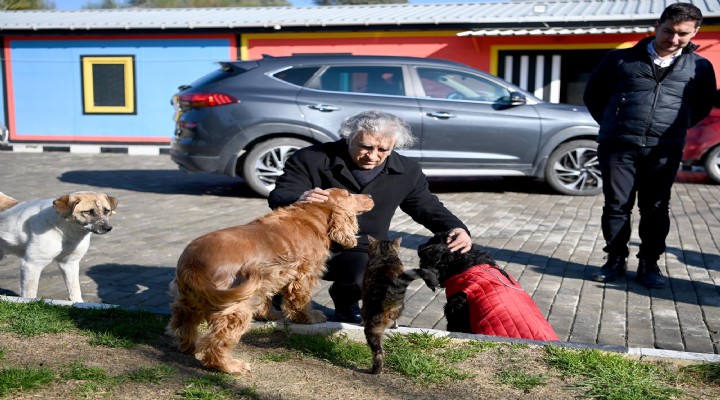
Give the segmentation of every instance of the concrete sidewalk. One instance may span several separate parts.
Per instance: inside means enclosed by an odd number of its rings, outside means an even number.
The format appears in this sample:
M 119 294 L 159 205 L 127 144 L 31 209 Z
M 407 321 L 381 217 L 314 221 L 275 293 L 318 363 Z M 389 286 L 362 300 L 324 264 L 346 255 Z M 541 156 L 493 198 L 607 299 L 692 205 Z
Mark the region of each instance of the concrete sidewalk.
M 637 228 L 633 232 L 628 277 L 606 285 L 591 281 L 590 276 L 603 262 L 600 220 L 602 197 L 570 197 L 553 194 L 543 184 L 523 179 L 481 179 L 452 182 L 436 181 L 430 186 L 440 199 L 470 227 L 475 242 L 483 247 L 529 292 L 564 342 L 631 349 L 653 349 L 706 354 L 720 354 L 720 251 L 716 242 L 720 235 L 720 186 L 709 184 L 701 173 L 684 173 L 674 187 L 671 209 L 672 223 L 667 253 L 659 262 L 670 283 L 661 290 L 649 290 L 632 280 L 637 264 Z M 167 156 L 132 156 L 117 154 L 20 153 L 0 152 L 0 191 L 20 200 L 55 197 L 76 190 L 99 190 L 119 198 L 118 214 L 113 217 L 114 230 L 110 234 L 93 236 L 90 249 L 81 264 L 81 281 L 84 301 L 167 311 L 170 298 L 166 292 L 178 257 L 188 242 L 201 234 L 224 227 L 245 223 L 270 211 L 266 203 L 235 180 L 217 175 L 180 173 Z M 444 291 L 433 293 L 418 280 L 411 285 L 400 324 L 409 328 L 444 330 Z M 431 234 L 400 211 L 391 222 L 392 235 L 402 235 L 403 261 L 410 268 L 417 265 L 416 250 Z M 39 295 L 47 299 L 67 299 L 67 293 L 58 268 L 52 264 L 42 274 Z M 18 295 L 19 259 L 8 255 L 0 263 L 0 295 Z M 328 282 L 323 282 L 314 298 L 317 307 L 330 314 L 332 305 L 327 292 Z

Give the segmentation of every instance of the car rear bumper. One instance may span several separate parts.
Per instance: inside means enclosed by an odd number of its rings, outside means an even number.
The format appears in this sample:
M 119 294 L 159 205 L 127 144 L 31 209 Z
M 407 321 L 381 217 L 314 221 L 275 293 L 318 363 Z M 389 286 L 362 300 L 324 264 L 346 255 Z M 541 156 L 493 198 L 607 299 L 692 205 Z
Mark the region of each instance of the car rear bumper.
M 177 164 L 180 170 L 187 172 L 208 172 L 222 174 L 226 174 L 224 166 L 219 157 L 200 156 L 192 155 L 171 148 L 169 153 L 171 160 Z

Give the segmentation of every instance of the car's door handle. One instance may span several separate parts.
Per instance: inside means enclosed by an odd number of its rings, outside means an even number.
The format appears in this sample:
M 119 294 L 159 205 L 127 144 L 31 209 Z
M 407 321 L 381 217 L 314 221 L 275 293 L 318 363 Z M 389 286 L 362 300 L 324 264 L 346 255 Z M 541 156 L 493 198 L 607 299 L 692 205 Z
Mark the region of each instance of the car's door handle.
M 339 109 L 340 108 L 334 106 L 323 104 L 318 104 L 314 105 L 307 106 L 311 109 L 317 110 L 323 112 L 327 112 L 338 111 Z
M 431 113 L 426 113 L 427 116 L 434 118 L 443 119 L 447 119 L 457 117 L 453 114 L 448 112 L 429 112 Z

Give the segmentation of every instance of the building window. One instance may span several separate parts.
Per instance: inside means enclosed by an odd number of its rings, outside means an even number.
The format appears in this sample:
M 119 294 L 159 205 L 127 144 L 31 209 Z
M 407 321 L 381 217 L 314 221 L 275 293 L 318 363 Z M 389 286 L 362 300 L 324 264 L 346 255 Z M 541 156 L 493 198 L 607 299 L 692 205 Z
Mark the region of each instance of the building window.
M 82 56 L 83 105 L 85 114 L 136 114 L 135 99 L 134 56 Z

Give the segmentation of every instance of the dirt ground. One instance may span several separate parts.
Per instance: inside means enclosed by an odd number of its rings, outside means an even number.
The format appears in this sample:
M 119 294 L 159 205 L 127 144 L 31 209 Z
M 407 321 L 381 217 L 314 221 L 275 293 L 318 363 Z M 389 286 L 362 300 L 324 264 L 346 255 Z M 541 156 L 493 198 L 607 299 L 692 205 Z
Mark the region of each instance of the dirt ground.
M 216 389 L 230 389 L 233 399 L 291 399 L 295 400 L 350 399 L 388 400 L 393 399 L 574 399 L 582 398 L 583 392 L 566 388 L 570 383 L 539 361 L 543 350 L 539 347 L 491 349 L 480 353 L 474 358 L 454 367 L 474 374 L 473 378 L 440 385 L 424 385 L 394 371 L 385 372 L 377 377 L 364 371 L 335 365 L 283 347 L 281 333 L 264 332 L 247 334 L 235 352 L 236 357 L 249 361 L 253 368 L 250 373 L 233 379 L 225 386 Z M 88 338 L 74 334 L 45 335 L 28 339 L 0 332 L 0 343 L 5 351 L 4 367 L 43 366 L 59 371 L 62 367 L 77 361 L 88 367 L 100 367 L 114 377 L 142 367 L 170 366 L 177 370 L 177 374 L 158 383 L 127 382 L 84 398 L 150 400 L 180 398 L 190 379 L 207 375 L 208 371 L 193 357 L 181 354 L 175 350 L 171 338 L 164 338 L 154 346 L 141 345 L 131 349 L 113 349 L 88 345 Z M 71 380 L 51 383 L 35 391 L 9 394 L 5 399 L 66 399 L 79 398 L 77 390 L 82 381 Z M 544 373 L 549 376 L 548 382 L 527 392 L 497 383 L 497 372 L 509 366 L 534 374 Z M 718 387 L 689 388 L 681 387 L 693 399 L 715 399 L 719 398 Z M 291 354 L 280 361 L 268 361 L 267 354 Z M 243 390 L 253 395 L 244 397 Z

